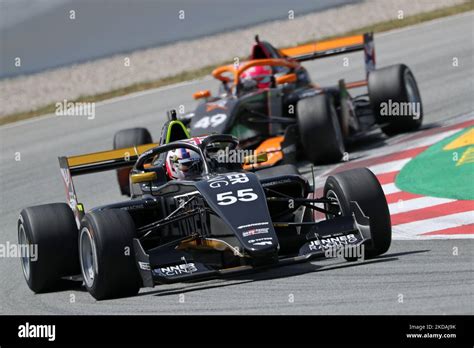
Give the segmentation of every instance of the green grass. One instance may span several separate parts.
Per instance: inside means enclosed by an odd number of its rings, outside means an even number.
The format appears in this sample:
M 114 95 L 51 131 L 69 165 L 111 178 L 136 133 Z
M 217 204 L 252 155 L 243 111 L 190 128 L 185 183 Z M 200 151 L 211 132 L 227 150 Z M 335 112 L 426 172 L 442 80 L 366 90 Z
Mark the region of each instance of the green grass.
M 228 64 L 229 61 L 216 65 L 208 66 L 197 69 L 184 72 L 173 76 L 155 80 L 138 83 L 129 86 L 98 94 L 86 96 L 81 96 L 72 102 L 96 102 L 141 91 L 160 87 L 203 77 L 211 73 L 214 68 L 219 65 Z M 435 19 L 474 10 L 474 0 L 470 0 L 462 4 L 436 10 L 407 17 L 401 20 L 397 19 L 378 23 L 346 32 L 337 36 L 354 35 L 372 31 L 377 33 L 404 27 Z M 4 116 L 0 116 L 0 125 L 27 119 L 46 114 L 55 112 L 55 103 L 50 104 L 28 112 L 21 112 Z M 298 44 L 305 44 L 313 41 L 303 42 Z M 332 36 L 323 39 L 329 39 L 336 36 Z

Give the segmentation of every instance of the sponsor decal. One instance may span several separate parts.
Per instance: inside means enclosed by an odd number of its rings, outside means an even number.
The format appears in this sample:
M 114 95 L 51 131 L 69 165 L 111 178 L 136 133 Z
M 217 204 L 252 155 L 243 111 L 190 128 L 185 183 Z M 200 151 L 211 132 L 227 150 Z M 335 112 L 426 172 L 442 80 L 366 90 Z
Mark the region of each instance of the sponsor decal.
M 150 264 L 148 263 L 139 261 L 138 263 L 140 268 L 140 269 L 148 271 L 151 269 L 150 266 Z
M 78 226 L 80 225 L 80 214 L 79 214 L 77 198 L 75 194 L 75 192 L 72 180 L 69 169 L 67 168 L 60 168 L 61 176 L 62 176 L 66 191 L 66 197 L 69 205 L 73 212 Z
M 175 265 L 173 266 L 163 267 L 159 269 L 162 274 L 166 276 L 175 276 L 185 274 L 189 274 L 197 271 L 197 268 L 194 263 L 186 263 L 184 264 Z
M 271 245 L 273 244 L 272 241 L 261 241 L 263 242 L 258 242 L 253 244 L 253 245 L 257 245 L 261 246 L 266 245 Z
M 273 238 L 271 237 L 261 237 L 263 238 L 258 238 L 249 240 L 248 243 L 254 245 L 271 245 L 273 242 Z
M 150 149 L 146 151 L 141 154 L 140 158 L 145 157 L 153 153 L 154 149 Z
M 225 186 L 249 182 L 249 180 L 248 176 L 244 173 L 233 173 L 235 174 L 231 174 L 218 176 L 208 180 L 208 181 L 210 188 L 218 188 L 225 187 Z
M 71 180 L 69 173 L 69 170 L 65 168 L 60 168 L 61 173 L 64 181 L 67 187 L 68 185 L 69 187 Z
M 326 250 L 330 248 L 338 247 L 358 242 L 359 240 L 353 233 L 348 235 L 344 235 L 333 237 L 324 238 L 320 240 L 311 241 L 309 245 L 309 251 L 317 251 L 322 249 Z
M 238 229 L 242 229 L 252 227 L 260 226 L 264 226 L 269 224 L 269 222 L 260 222 L 258 223 L 254 223 L 243 225 L 237 227 Z
M 56 329 L 55 325 L 42 325 L 30 324 L 28 321 L 24 324 L 18 326 L 18 338 L 46 338 L 50 341 L 55 341 L 55 335 Z
M 260 228 L 256 229 L 252 229 L 242 233 L 242 236 L 245 237 L 251 236 L 259 234 L 265 234 L 269 232 L 269 228 Z
M 227 103 L 227 99 L 224 99 L 213 102 L 210 102 L 206 104 L 206 111 L 208 112 L 212 111 L 216 109 L 226 110 L 227 109 L 226 105 Z
M 262 187 L 267 187 L 282 184 L 288 183 L 292 182 L 292 180 L 288 178 L 289 179 L 284 179 L 270 182 L 266 182 L 262 184 Z
M 138 205 L 133 205 L 124 207 L 123 209 L 125 210 L 129 210 L 140 209 L 144 208 L 145 205 L 143 204 L 136 204 Z

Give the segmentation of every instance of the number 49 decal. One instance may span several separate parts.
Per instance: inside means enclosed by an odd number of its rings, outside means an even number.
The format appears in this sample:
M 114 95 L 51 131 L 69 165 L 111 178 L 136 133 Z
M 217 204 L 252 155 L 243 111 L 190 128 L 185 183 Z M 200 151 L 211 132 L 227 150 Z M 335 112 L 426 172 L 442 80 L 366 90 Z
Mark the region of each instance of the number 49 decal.
M 252 188 L 248 188 L 250 189 L 242 189 L 237 191 L 237 197 L 235 196 L 234 195 L 232 191 L 226 192 L 221 193 L 217 194 L 217 200 L 219 205 L 230 205 L 236 203 L 237 201 L 248 202 L 258 199 L 258 195 L 254 193 Z
M 226 114 L 215 114 L 217 115 L 210 116 L 206 116 L 200 119 L 194 126 L 194 128 L 207 128 L 212 127 L 212 128 L 216 127 L 221 124 L 226 120 L 227 116 Z

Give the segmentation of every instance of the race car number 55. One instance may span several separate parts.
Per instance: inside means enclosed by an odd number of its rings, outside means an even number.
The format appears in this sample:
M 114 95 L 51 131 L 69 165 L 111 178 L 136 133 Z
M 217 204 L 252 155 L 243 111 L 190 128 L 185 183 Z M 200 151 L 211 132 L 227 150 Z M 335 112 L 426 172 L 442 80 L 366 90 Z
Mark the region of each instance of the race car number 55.
M 237 202 L 237 201 L 248 202 L 256 200 L 258 197 L 258 195 L 254 193 L 252 188 L 248 189 L 242 189 L 237 191 L 237 198 L 232 191 L 226 192 L 221 193 L 217 194 L 217 200 L 219 205 L 231 205 Z

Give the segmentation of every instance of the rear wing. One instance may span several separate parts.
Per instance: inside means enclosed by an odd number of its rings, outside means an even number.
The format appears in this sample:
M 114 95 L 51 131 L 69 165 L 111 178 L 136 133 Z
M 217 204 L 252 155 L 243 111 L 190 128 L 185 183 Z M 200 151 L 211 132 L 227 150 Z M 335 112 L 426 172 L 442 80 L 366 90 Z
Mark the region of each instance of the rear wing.
M 375 69 L 375 51 L 373 39 L 373 33 L 369 32 L 364 34 L 344 37 L 297 46 L 288 48 L 280 49 L 279 52 L 283 55 L 299 61 L 299 62 L 311 60 L 328 57 L 341 54 L 359 51 L 364 51 L 366 72 L 367 74 L 371 71 Z
M 72 177 L 78 175 L 94 173 L 133 166 L 140 155 L 149 150 L 159 145 L 153 143 L 139 146 L 99 152 L 67 157 L 58 157 L 61 174 L 66 190 L 67 201 L 74 214 L 78 228 L 80 227 L 80 221 L 84 214 L 84 209 L 82 204 L 78 202 L 73 182 Z
M 60 167 L 67 166 L 73 176 L 92 173 L 133 166 L 133 165 L 140 155 L 152 148 L 153 148 L 159 145 L 153 143 L 138 146 L 113 150 L 99 152 L 67 157 L 59 157 Z

